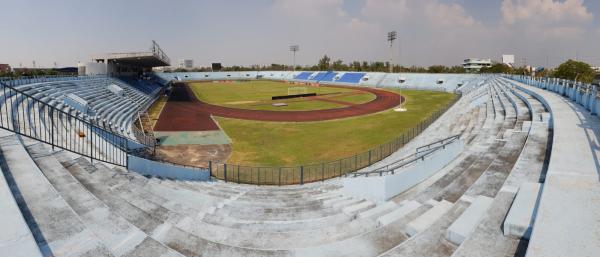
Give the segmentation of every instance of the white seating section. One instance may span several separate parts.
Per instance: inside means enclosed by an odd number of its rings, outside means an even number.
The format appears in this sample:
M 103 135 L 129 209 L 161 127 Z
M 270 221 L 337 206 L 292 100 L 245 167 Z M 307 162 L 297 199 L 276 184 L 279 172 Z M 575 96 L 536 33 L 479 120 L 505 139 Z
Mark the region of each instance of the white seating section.
M 137 116 L 137 111 L 144 111 L 154 100 L 160 88 L 157 83 L 146 81 L 140 81 L 132 79 L 123 79 L 100 77 L 94 77 L 89 79 L 43 82 L 21 85 L 15 88 L 42 101 L 50 103 L 51 105 L 74 115 L 80 115 L 81 117 L 94 122 L 103 128 L 130 138 L 135 139 L 131 129 L 132 122 Z M 64 103 L 62 99 L 69 95 L 73 95 L 87 102 L 87 107 L 90 111 L 86 113 L 77 112 L 77 109 Z M 109 90 L 110 85 L 115 85 L 124 90 L 124 96 L 117 96 Z M 129 83 L 123 82 L 126 80 L 131 82 Z
M 297 71 L 293 72 L 289 71 L 248 71 L 246 72 L 187 72 L 157 73 L 156 76 L 165 81 L 177 80 L 184 81 L 234 80 L 253 80 L 257 79 L 282 80 L 303 83 L 316 83 L 338 85 L 360 86 L 371 87 L 395 87 L 408 89 L 425 90 L 445 91 L 452 92 L 462 87 L 469 88 L 481 82 L 486 77 L 482 75 L 468 74 L 437 74 L 415 73 L 392 73 L 372 72 L 333 72 L 335 76 L 320 76 L 328 72 L 312 71 Z M 355 79 L 345 81 L 344 76 L 347 73 L 359 76 Z

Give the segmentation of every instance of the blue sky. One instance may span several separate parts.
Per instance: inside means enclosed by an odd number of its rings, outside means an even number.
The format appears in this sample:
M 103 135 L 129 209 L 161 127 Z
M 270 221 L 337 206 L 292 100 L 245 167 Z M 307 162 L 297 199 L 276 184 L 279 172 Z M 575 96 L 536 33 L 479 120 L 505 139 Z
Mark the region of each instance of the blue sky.
M 212 62 L 222 62 L 226 65 L 291 63 L 291 55 L 288 51 L 289 44 L 299 44 L 298 64 L 314 64 L 323 53 L 341 60 L 386 61 L 389 57 L 389 49 L 385 41 L 386 31 L 397 30 L 400 38 L 393 50 L 394 62 L 406 65 L 459 64 L 465 57 L 484 57 L 498 60 L 502 54 L 516 54 L 518 62 L 544 66 L 547 59 L 550 67 L 570 58 L 577 58 L 600 66 L 600 1 L 584 0 L 327 0 L 245 0 L 200 1 L 184 0 L 167 1 L 151 0 L 88 0 L 84 1 L 66 0 L 2 0 L 0 55 L 0 63 L 8 63 L 15 67 L 31 67 L 34 59 L 39 66 L 53 67 L 55 61 L 60 66 L 73 66 L 79 61 L 88 61 L 91 55 L 112 52 L 145 50 L 154 38 L 172 59 L 191 58 L 198 65 L 207 65 Z

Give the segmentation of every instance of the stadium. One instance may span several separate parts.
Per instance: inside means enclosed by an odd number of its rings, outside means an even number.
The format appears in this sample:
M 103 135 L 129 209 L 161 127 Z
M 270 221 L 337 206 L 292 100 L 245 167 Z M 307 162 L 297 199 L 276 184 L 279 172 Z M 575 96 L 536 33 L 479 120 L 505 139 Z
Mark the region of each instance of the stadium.
M 600 203 L 599 164 L 600 108 L 598 85 L 579 80 L 537 75 L 532 68 L 528 74 L 501 72 L 474 72 L 444 73 L 395 71 L 391 64 L 388 71 L 309 69 L 294 64 L 283 70 L 257 69 L 227 70 L 214 63 L 211 71 L 162 70 L 173 64 L 167 53 L 154 40 L 147 50 L 94 55 L 89 62 L 78 65 L 77 73 L 30 76 L 12 74 L 0 79 L 0 256 L 343 256 L 598 256 L 600 252 Z M 394 43 L 396 32 L 388 34 L 389 45 Z

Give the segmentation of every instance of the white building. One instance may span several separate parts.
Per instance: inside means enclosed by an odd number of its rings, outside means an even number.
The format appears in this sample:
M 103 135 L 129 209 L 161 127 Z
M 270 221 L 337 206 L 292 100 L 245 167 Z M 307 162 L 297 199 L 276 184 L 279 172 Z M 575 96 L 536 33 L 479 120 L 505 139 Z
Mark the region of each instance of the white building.
M 193 68 L 193 60 L 189 59 L 180 59 L 178 64 L 178 68 L 189 69 Z
M 600 66 L 593 66 L 592 69 L 596 72 L 600 72 Z
M 491 67 L 492 63 L 491 59 L 490 59 L 489 59 L 467 58 L 469 59 L 465 59 L 463 63 L 463 67 L 467 72 L 471 72 L 478 71 L 482 68 L 487 67 Z
M 502 55 L 502 63 L 507 65 L 511 67 L 514 67 L 515 61 L 515 56 L 513 55 Z

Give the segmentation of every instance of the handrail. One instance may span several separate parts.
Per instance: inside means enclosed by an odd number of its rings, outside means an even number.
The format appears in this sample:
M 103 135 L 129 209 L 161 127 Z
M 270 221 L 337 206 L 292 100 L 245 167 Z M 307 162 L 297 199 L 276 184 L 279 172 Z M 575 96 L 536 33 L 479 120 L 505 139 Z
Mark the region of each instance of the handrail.
M 385 166 L 371 171 L 359 172 L 352 173 L 353 177 L 361 176 L 363 175 L 368 176 L 371 174 L 379 174 L 380 176 L 387 173 L 392 173 L 393 175 L 396 169 L 402 168 L 419 160 L 424 160 L 425 157 L 429 156 L 434 153 L 441 149 L 443 149 L 448 145 L 453 143 L 459 139 L 459 136 L 452 136 L 446 139 L 444 143 L 440 145 L 420 152 L 418 151 L 414 153 L 404 157 L 401 159 L 389 164 Z
M 451 141 L 452 141 L 458 138 L 460 138 L 460 134 L 458 134 L 442 139 L 420 147 L 416 148 L 416 151 L 417 153 L 421 151 L 421 149 L 427 148 L 427 149 L 431 148 L 431 146 L 438 144 L 442 145 L 446 143 L 444 142 Z
M 83 117 L 79 117 L 56 107 L 31 95 L 13 87 L 0 80 L 1 98 L 0 107 L 0 127 L 13 132 L 51 145 L 89 158 L 121 166 L 127 166 L 127 158 L 129 139 L 105 129 Z M 33 108 L 28 108 L 19 103 L 29 106 L 38 106 Z M 42 115 L 41 110 L 47 110 Z M 85 138 L 83 142 L 78 138 Z

